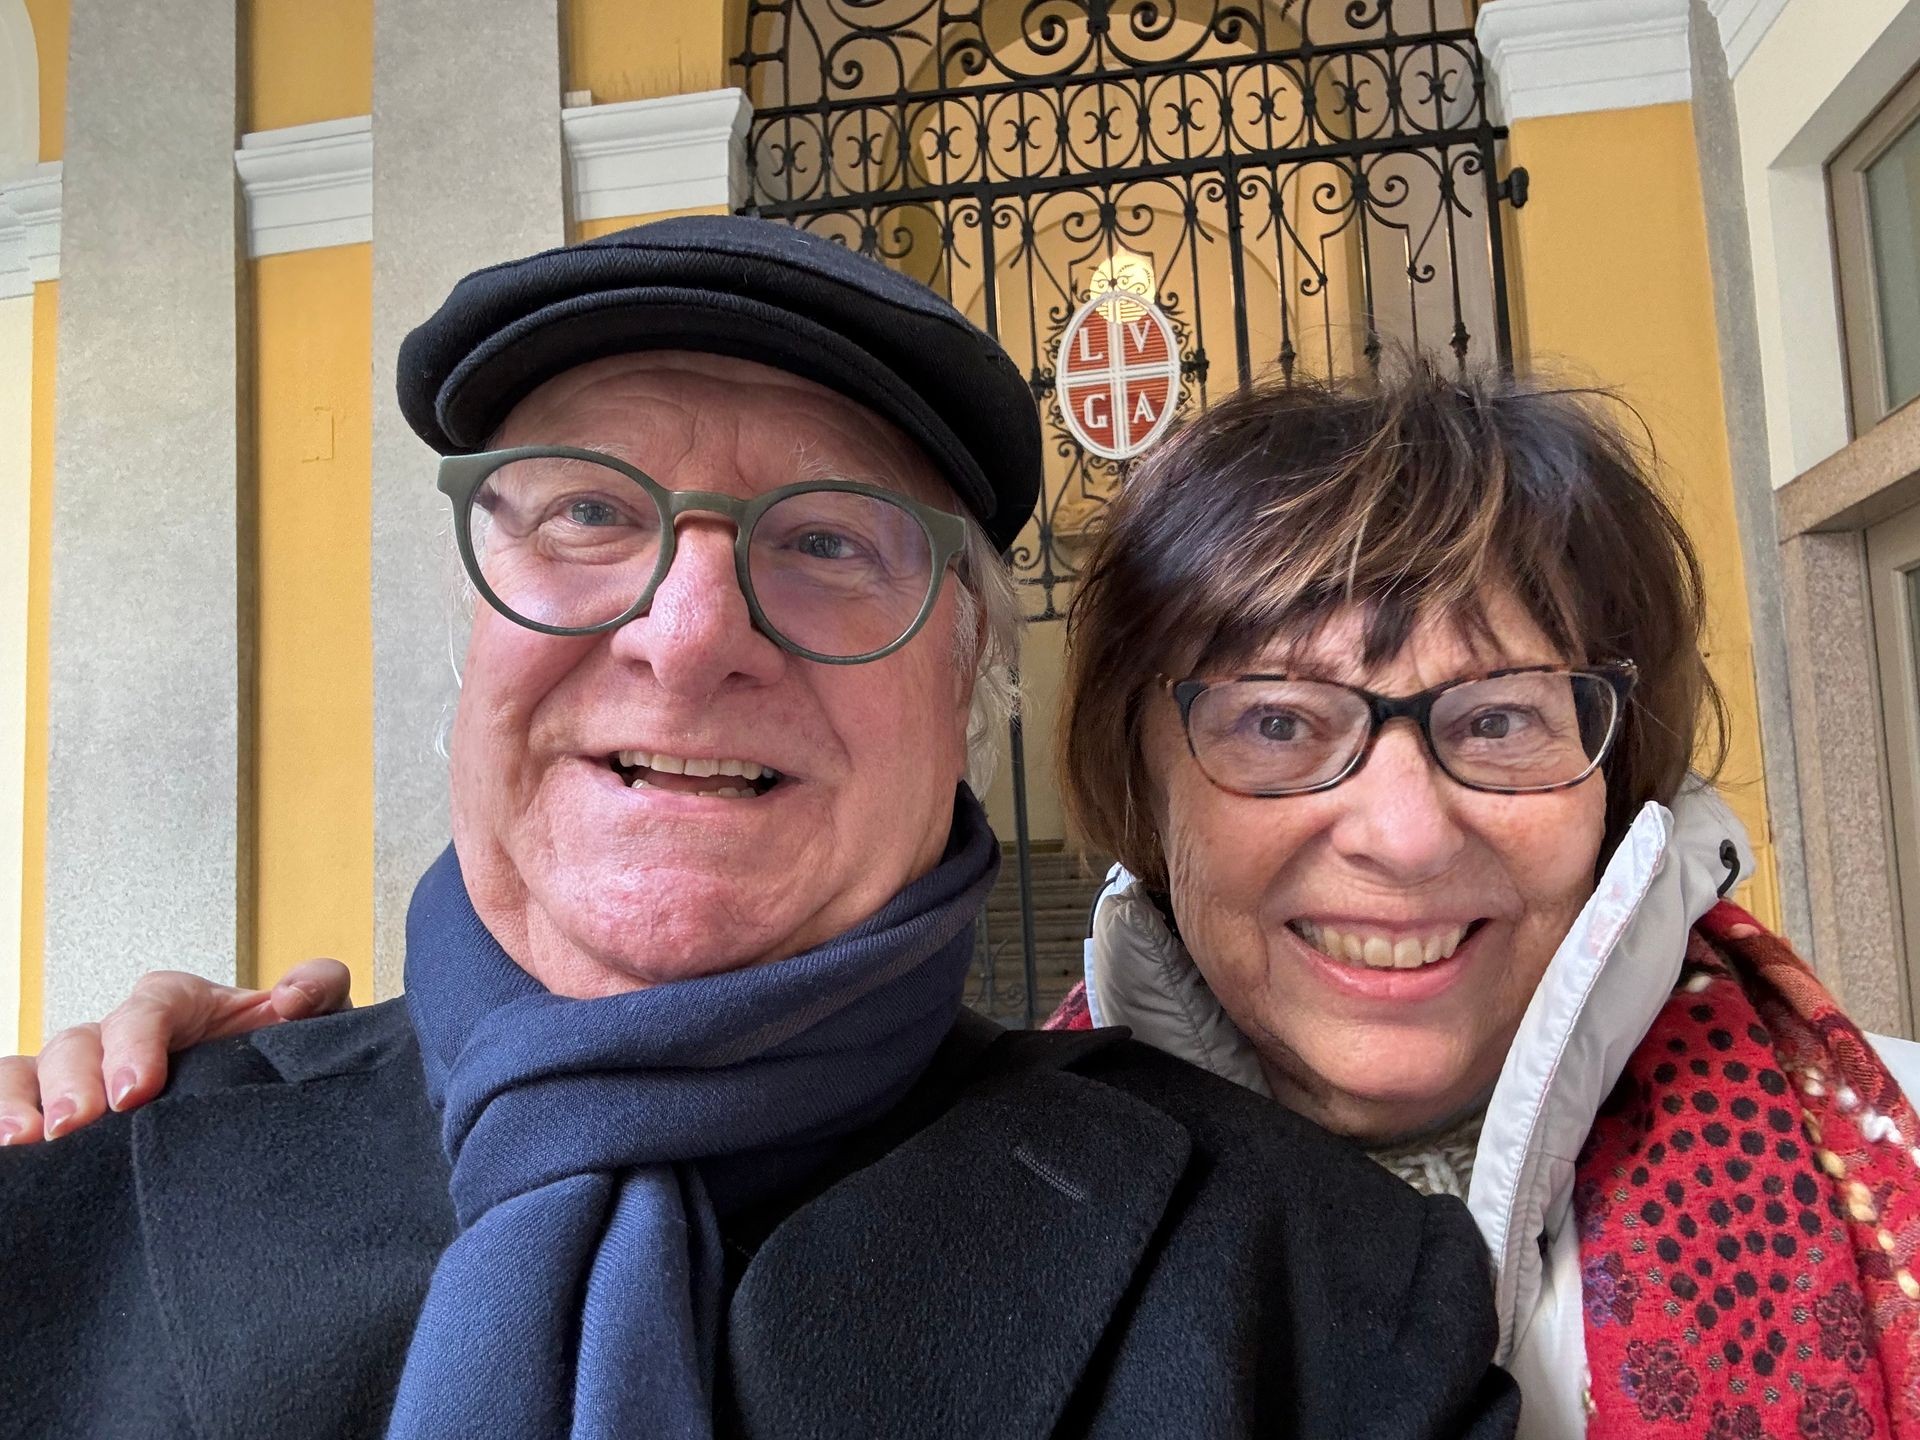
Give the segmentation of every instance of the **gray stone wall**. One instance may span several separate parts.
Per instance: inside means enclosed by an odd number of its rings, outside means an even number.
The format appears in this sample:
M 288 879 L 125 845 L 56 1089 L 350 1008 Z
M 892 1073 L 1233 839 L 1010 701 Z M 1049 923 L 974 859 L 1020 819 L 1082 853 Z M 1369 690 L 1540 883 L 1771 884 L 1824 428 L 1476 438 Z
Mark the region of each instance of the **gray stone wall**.
M 1802 953 L 1817 959 L 1817 938 L 1811 912 L 1795 745 L 1786 626 L 1783 608 L 1784 582 L 1771 479 L 1755 293 L 1736 105 L 1717 23 L 1704 0 L 1692 0 L 1690 17 L 1694 121 L 1712 270 L 1724 409 L 1752 635 L 1769 822 L 1786 935 Z
M 232 157 L 237 127 L 236 0 L 72 0 L 66 131 L 51 582 L 45 986 L 48 1030 L 104 1013 L 145 969 L 172 965 L 231 980 L 247 942 L 247 632 L 253 607 L 243 584 L 252 527 L 241 470 L 246 433 L 239 361 L 239 208 Z
M 457 690 L 455 672 L 465 639 L 454 601 L 459 566 L 451 558 L 447 505 L 433 486 L 436 458 L 408 429 L 394 401 L 394 358 L 402 337 L 433 310 L 460 277 L 474 268 L 563 242 L 565 225 L 560 123 L 560 39 L 555 0 L 379 0 L 375 9 L 373 225 L 373 610 L 375 711 L 375 977 L 380 995 L 396 994 L 401 984 L 405 910 L 416 880 L 448 840 L 447 768 L 439 743 Z

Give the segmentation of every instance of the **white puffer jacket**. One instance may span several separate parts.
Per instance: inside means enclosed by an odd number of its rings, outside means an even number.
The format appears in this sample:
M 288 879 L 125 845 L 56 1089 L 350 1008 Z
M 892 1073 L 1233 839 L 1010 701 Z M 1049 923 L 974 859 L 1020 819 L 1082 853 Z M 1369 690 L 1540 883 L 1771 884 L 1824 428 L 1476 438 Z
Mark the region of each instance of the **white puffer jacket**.
M 1730 874 L 1722 849 L 1730 841 L 1742 875 L 1752 873 L 1753 859 L 1743 828 L 1711 790 L 1691 790 L 1670 809 L 1651 802 L 1638 815 L 1550 964 L 1527 1009 L 1489 1104 L 1475 1159 L 1468 1203 L 1494 1258 L 1501 1362 L 1522 1386 L 1522 1440 L 1569 1440 L 1584 1435 L 1587 1378 L 1577 1241 L 1570 1215 L 1575 1162 L 1601 1104 L 1674 988 L 1691 926 L 1712 906 Z M 1116 866 L 1097 901 L 1085 952 L 1088 1001 L 1094 1024 L 1127 1024 L 1139 1038 L 1264 1094 L 1271 1094 L 1250 1044 L 1226 1015 L 1133 876 Z M 1869 1037 L 1907 1094 L 1920 1096 L 1920 1044 Z

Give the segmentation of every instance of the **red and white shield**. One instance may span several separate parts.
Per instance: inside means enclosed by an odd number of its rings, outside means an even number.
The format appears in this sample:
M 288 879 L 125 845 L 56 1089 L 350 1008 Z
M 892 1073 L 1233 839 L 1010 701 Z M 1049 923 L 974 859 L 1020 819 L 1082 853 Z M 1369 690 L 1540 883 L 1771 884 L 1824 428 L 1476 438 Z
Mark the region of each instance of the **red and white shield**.
M 1111 288 L 1093 296 L 1072 318 L 1062 338 L 1056 370 L 1062 415 L 1073 437 L 1089 452 L 1110 459 L 1127 459 L 1139 453 L 1165 430 L 1179 399 L 1180 358 L 1177 341 L 1169 320 L 1154 303 L 1130 291 Z

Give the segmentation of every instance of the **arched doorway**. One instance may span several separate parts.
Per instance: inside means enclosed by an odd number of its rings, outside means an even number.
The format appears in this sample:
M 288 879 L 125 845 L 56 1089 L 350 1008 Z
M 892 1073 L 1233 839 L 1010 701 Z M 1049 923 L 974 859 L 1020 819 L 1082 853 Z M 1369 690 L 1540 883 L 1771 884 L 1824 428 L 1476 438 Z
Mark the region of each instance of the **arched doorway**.
M 1052 784 L 1050 744 L 1063 617 L 1083 541 L 1127 464 L 1091 456 L 1073 440 L 1057 409 L 1054 356 L 1063 330 L 1097 283 L 1115 276 L 1153 293 L 1180 337 L 1183 397 L 1190 405 L 1269 371 L 1285 376 L 1366 369 L 1395 344 L 1506 364 L 1510 354 L 1495 165 L 1503 130 L 1491 124 L 1466 0 L 747 0 L 740 65 L 756 110 L 748 139 L 753 211 L 838 238 L 927 282 L 996 336 L 1028 374 L 1047 429 L 1049 460 L 1040 510 L 1009 556 L 1030 618 L 1024 723 L 1015 722 L 989 809 L 1010 850 L 1005 902 L 988 914 L 977 1003 L 1006 1017 L 1028 1020 L 1074 977 L 1088 882 L 1076 885 Z

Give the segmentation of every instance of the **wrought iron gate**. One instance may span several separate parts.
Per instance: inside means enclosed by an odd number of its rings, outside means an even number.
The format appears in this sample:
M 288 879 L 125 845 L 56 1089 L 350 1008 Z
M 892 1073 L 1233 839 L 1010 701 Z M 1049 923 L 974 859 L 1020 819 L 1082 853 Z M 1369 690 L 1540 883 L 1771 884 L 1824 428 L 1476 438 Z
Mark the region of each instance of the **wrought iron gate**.
M 1053 359 L 1066 324 L 1098 284 L 1139 290 L 1168 313 L 1182 346 L 1182 400 L 1204 404 L 1211 386 L 1240 384 L 1262 372 L 1331 374 L 1378 367 L 1389 346 L 1448 349 L 1461 361 L 1511 359 L 1499 202 L 1524 203 L 1526 173 L 1497 178 L 1496 142 L 1466 0 L 747 0 L 742 68 L 755 109 L 748 139 L 752 212 L 830 234 L 927 282 L 997 337 L 1027 372 L 1050 440 L 1038 515 L 1009 557 L 1026 601 L 1030 640 L 1054 648 L 1085 536 L 1126 467 L 1082 451 L 1060 419 Z M 1007 923 L 983 925 L 975 1005 L 1030 1024 L 1069 977 L 1062 961 L 1043 966 L 1035 906 L 1036 826 L 1023 721 L 1014 719 L 1008 739 L 1015 854 L 1009 870 L 1018 895 L 1019 970 L 1009 975 Z M 1028 690 L 1028 716 L 1051 701 Z

